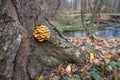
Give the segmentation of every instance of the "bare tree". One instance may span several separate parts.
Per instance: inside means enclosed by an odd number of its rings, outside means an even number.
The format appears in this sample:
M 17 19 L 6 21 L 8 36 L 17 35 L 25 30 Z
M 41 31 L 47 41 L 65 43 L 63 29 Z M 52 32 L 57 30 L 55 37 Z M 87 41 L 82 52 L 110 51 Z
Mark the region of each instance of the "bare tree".
M 81 19 L 83 27 L 84 27 L 87 34 L 90 38 L 93 38 L 96 28 L 94 25 L 95 21 L 99 20 L 101 9 L 101 5 L 102 7 L 101 3 L 102 5 L 103 0 L 95 0 L 93 9 L 91 9 L 92 13 L 91 19 L 90 20 L 90 24 L 88 25 L 86 25 L 84 19 L 85 21 L 84 17 L 86 6 L 86 0 L 81 0 Z
M 95 20 L 97 23 L 98 18 L 99 20 L 101 8 L 102 4 L 101 6 L 103 0 L 95 0 L 94 5 L 94 6 L 91 18 L 89 28 L 89 36 L 90 38 L 94 38 L 94 34 L 97 27 L 95 25 L 94 27 Z
M 86 4 L 86 0 L 81 0 L 81 20 L 83 27 L 84 27 L 87 34 L 88 36 L 89 34 L 89 29 L 87 25 L 85 23 L 85 18 L 84 20 L 85 15 L 83 14 L 85 14 Z
M 77 10 L 78 0 L 74 0 L 73 3 L 73 10 Z

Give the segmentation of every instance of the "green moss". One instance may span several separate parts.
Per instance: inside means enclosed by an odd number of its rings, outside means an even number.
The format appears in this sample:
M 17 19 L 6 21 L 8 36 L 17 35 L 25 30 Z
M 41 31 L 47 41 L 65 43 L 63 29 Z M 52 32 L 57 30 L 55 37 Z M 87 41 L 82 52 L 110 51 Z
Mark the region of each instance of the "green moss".
M 82 26 L 80 17 L 72 17 L 70 12 L 58 11 L 56 16 L 55 17 L 56 19 L 53 24 L 54 24 L 60 33 L 68 32 L 73 31 L 80 31 L 85 29 L 82 27 Z
M 82 26 L 78 25 L 79 26 L 75 26 L 65 25 L 67 26 L 62 26 L 57 28 L 59 32 L 64 33 L 65 32 L 78 31 L 84 30 L 84 28 Z

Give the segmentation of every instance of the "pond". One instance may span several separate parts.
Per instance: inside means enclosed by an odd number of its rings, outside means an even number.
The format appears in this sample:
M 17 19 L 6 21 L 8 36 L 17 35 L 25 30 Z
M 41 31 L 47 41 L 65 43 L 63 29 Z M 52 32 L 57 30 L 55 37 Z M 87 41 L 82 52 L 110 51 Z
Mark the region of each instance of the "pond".
M 95 35 L 101 37 L 114 38 L 120 38 L 120 25 L 116 23 L 105 23 L 103 24 L 104 23 L 100 24 L 100 28 L 99 26 L 98 30 L 96 30 Z M 86 36 L 86 32 L 84 31 L 77 31 L 73 32 L 65 32 L 63 35 L 67 37 L 77 37 Z

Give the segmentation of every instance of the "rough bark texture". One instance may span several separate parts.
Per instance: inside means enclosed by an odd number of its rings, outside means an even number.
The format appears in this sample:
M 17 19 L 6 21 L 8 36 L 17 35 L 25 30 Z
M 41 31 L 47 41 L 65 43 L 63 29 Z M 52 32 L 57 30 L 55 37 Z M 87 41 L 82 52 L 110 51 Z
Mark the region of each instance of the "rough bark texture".
M 35 79 L 35 77 L 39 75 L 43 69 L 43 67 L 49 67 L 54 66 L 61 63 L 66 61 L 69 62 L 74 62 L 78 63 L 82 65 L 83 62 L 81 58 L 75 56 L 75 54 L 76 48 L 75 48 L 60 34 L 54 26 L 49 23 L 49 18 L 48 14 L 52 15 L 55 10 L 57 7 L 56 3 L 57 0 L 11 0 L 0 0 L 0 18 L 0 39 L 1 37 L 0 44 L 0 80 L 6 80 L 4 79 L 11 80 L 30 80 Z M 33 31 L 37 25 L 42 25 L 40 24 L 45 25 L 50 29 L 51 35 L 50 39 L 47 41 L 42 42 L 38 42 L 33 36 Z M 49 4 L 53 4 L 55 2 L 54 7 Z
M 19 32 L 22 36 L 22 40 L 19 48 L 17 51 L 17 54 L 15 59 L 14 62 L 15 66 L 14 64 L 14 75 L 13 80 L 24 80 L 26 76 L 27 79 L 27 65 L 29 53 L 30 53 L 29 48 L 29 41 L 27 37 L 26 32 L 23 27 L 20 26 L 19 28 Z
M 20 26 L 19 22 L 15 20 L 16 18 L 17 17 L 12 15 L 15 15 L 14 7 L 11 4 L 11 0 L 10 2 L 6 1 L 0 0 L 0 80 L 11 80 L 12 77 L 14 72 L 13 70 L 14 66 L 14 62 L 17 50 L 18 50 L 21 40 L 21 36 L 22 35 L 18 34 L 18 27 Z

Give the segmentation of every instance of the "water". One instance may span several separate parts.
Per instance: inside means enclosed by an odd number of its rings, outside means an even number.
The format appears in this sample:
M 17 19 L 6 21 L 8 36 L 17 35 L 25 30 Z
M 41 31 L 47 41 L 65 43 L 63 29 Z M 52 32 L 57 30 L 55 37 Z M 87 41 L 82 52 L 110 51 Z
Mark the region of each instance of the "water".
M 104 28 L 96 30 L 95 35 L 101 37 L 114 38 L 120 38 L 120 25 L 116 23 L 111 23 L 107 24 L 107 27 L 103 25 L 101 26 Z M 64 33 L 64 36 L 69 37 L 77 37 L 86 36 L 86 32 L 84 31 L 76 31 L 74 32 L 68 32 Z

